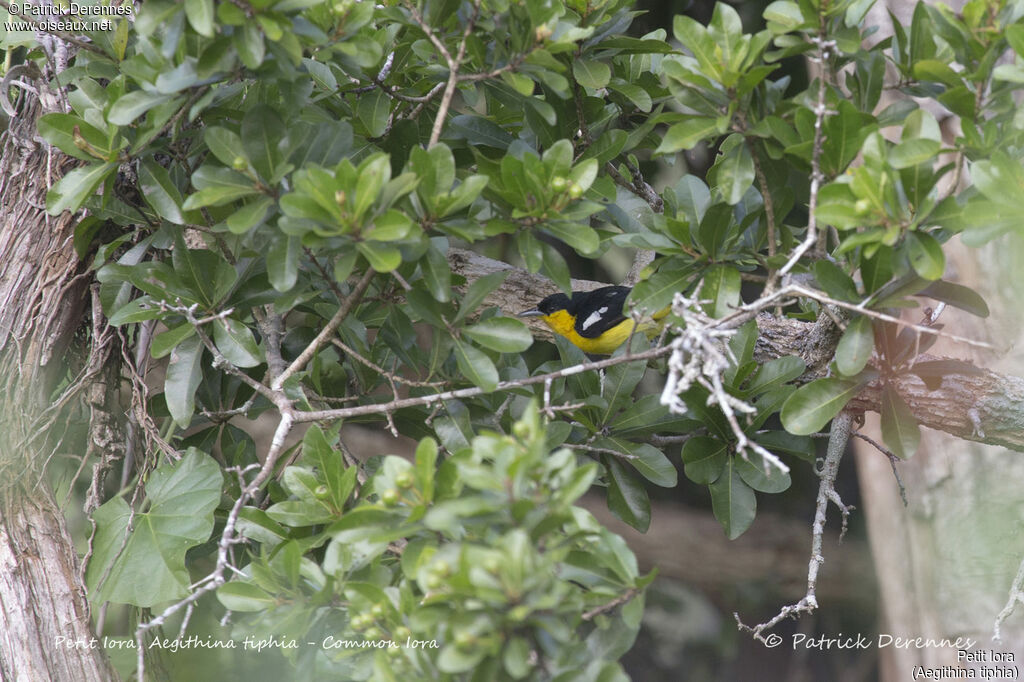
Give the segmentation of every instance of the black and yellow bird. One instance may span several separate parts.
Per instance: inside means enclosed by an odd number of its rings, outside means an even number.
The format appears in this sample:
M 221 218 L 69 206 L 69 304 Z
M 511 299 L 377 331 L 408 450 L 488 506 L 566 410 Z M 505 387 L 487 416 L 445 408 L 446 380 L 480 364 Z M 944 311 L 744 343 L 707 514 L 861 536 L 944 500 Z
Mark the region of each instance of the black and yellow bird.
M 561 293 L 551 295 L 541 300 L 535 308 L 520 313 L 518 317 L 530 317 L 539 316 L 556 333 L 564 337 L 588 354 L 603 355 L 611 354 L 629 338 L 636 329 L 636 320 L 624 314 L 624 303 L 632 288 L 621 286 L 606 286 L 591 291 L 573 292 L 571 297 Z M 661 326 L 658 322 L 667 315 L 670 309 L 666 307 L 648 320 L 641 320 L 639 330 L 650 336 L 657 334 Z

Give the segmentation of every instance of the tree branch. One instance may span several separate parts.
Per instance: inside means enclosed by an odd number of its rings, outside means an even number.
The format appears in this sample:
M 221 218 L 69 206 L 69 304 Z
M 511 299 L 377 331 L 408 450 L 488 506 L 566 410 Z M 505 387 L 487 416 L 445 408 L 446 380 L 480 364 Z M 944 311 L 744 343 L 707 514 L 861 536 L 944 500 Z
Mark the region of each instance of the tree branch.
M 902 396 L 921 425 L 968 440 L 1005 447 L 1024 452 L 1024 378 L 999 374 L 960 360 L 950 360 L 940 387 L 932 392 L 916 374 L 902 374 L 889 380 Z M 832 328 L 825 330 L 812 323 L 759 313 L 756 317 L 759 331 L 754 358 L 760 363 L 789 354 L 803 358 L 809 369 L 797 381 L 803 383 L 826 376 L 838 339 Z M 484 304 L 498 307 L 508 313 L 517 312 L 559 289 L 546 278 L 467 251 L 451 249 L 447 257 L 453 273 L 466 277 L 467 285 L 484 275 L 499 271 L 509 272 L 505 282 L 485 299 Z M 881 405 L 881 384 L 873 383 L 868 385 L 849 405 L 854 410 L 879 412 Z M 537 318 L 527 318 L 536 338 L 551 339 L 553 333 Z M 588 291 L 608 284 L 589 280 L 572 280 L 573 290 Z M 917 362 L 942 359 L 922 354 Z

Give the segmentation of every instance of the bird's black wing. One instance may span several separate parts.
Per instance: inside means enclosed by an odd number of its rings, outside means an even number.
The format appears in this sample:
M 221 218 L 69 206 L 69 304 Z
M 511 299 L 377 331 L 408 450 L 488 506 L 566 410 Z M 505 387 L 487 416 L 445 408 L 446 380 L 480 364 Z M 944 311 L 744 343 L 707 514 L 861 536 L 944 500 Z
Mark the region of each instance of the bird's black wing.
M 588 292 L 577 292 L 573 294 L 573 303 L 575 319 L 575 331 L 584 338 L 597 338 L 626 319 L 623 314 L 624 303 L 631 290 L 629 287 L 615 286 L 607 286 Z

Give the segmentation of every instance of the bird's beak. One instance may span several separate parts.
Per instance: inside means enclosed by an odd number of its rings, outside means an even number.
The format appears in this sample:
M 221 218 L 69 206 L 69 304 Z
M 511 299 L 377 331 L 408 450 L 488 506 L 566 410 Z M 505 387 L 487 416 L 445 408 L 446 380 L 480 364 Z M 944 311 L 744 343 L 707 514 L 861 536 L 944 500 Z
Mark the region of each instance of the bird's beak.
M 535 308 L 528 310 L 524 311 L 517 314 L 517 317 L 523 318 L 528 317 L 536 317 L 543 316 L 542 312 Z

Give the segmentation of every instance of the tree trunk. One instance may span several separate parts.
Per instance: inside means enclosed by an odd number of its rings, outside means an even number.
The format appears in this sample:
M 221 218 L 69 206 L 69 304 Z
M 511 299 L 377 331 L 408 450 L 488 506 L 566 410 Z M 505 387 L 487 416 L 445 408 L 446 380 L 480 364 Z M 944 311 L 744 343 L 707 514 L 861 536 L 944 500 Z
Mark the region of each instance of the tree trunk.
M 44 78 L 31 83 L 41 94 L 16 104 L 19 110 L 0 139 L 0 385 L 0 456 L 0 680 L 116 680 L 102 648 L 94 644 L 88 604 L 76 554 L 63 517 L 45 480 L 45 461 L 54 450 L 56 434 L 52 393 L 69 368 L 65 350 L 83 320 L 86 281 L 72 243 L 75 216 L 48 216 L 44 209 L 47 190 L 74 162 L 65 155 L 36 141 L 36 121 L 47 109 L 60 111 L 61 98 L 48 91 Z
M 856 443 L 858 471 L 883 610 L 882 632 L 902 637 L 948 638 L 969 637 L 977 642 L 974 651 L 1012 652 L 1017 663 L 1024 657 L 1024 610 L 1020 606 L 1002 627 L 1002 644 L 992 642 L 994 621 L 1008 599 L 1010 587 L 1024 554 L 1024 536 L 1020 531 L 1024 518 L 1021 484 L 1024 479 L 1024 461 L 1019 454 L 989 445 L 960 441 L 924 428 L 918 453 L 909 461 L 897 465 L 906 487 L 908 506 L 903 505 L 887 459 L 863 443 Z M 947 310 L 941 319 L 952 332 L 985 340 L 1003 349 L 1020 337 L 1020 329 L 1012 329 L 1019 298 L 1011 297 L 1011 270 L 999 267 L 1014 245 L 1003 243 L 978 251 L 946 249 L 952 265 L 951 278 L 980 290 L 994 310 L 991 319 L 981 323 L 965 314 Z M 880 652 L 881 678 L 884 682 L 908 679 L 915 665 L 934 670 L 940 666 L 993 667 L 993 657 L 975 661 L 957 660 L 956 648 L 942 647 L 896 649 L 891 647 Z M 1010 358 L 980 357 L 964 346 L 944 345 L 942 354 L 955 355 L 1002 371 L 1020 374 L 1024 367 Z M 868 427 L 877 436 L 877 418 L 868 420 Z

